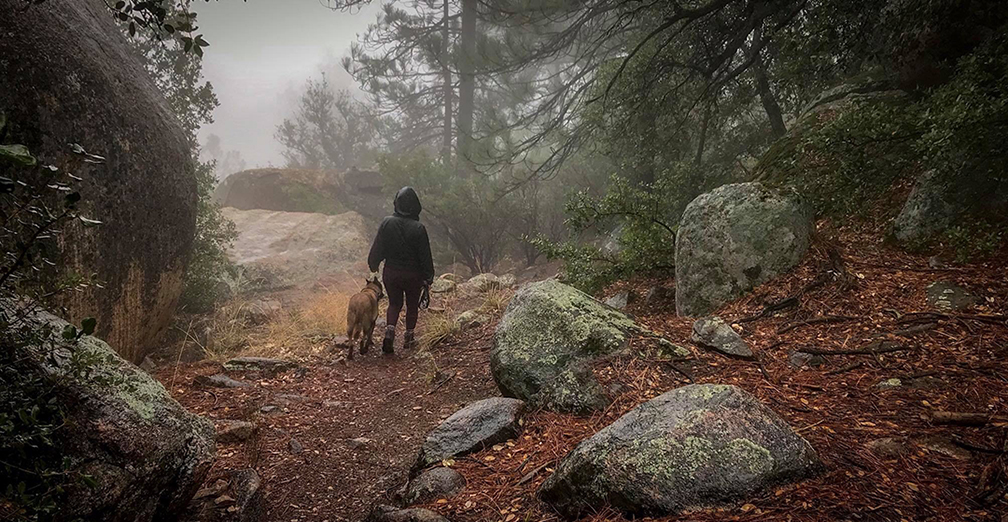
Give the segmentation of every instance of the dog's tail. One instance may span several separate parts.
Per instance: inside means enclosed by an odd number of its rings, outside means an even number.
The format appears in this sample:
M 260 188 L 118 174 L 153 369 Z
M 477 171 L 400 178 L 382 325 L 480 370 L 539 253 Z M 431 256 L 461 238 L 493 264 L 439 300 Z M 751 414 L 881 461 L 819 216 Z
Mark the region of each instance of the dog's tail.
M 358 327 L 361 323 L 357 317 L 357 312 L 352 308 L 347 309 L 347 337 L 351 343 L 356 342 L 359 336 L 363 335 L 363 331 Z

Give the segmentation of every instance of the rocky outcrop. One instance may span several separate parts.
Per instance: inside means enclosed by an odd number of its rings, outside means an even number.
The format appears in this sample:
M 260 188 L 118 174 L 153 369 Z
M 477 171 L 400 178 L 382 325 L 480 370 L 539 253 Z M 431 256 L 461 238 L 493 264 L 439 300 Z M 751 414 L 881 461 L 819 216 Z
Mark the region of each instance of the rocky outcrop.
M 66 292 L 59 305 L 66 306 L 74 323 L 86 317 L 97 317 L 97 334 L 132 362 L 140 362 L 171 318 L 181 292 L 183 271 L 192 248 L 196 211 L 196 183 L 186 137 L 159 90 L 151 82 L 104 3 L 91 1 L 28 3 L 17 0 L 0 0 L 0 108 L 8 114 L 8 139 L 25 145 L 39 159 L 84 179 L 75 185 L 83 197 L 80 207 L 82 214 L 103 223 L 96 227 L 71 226 L 65 231 L 75 239 L 64 243 L 55 278 L 76 274 L 94 275 L 99 283 L 82 291 Z M 80 144 L 86 151 L 106 158 L 99 164 L 83 164 L 68 144 Z M 9 176 L 6 165 L 0 167 L 0 175 Z
M 373 231 L 359 214 L 352 212 L 331 216 L 314 213 L 302 213 L 261 210 L 238 210 L 225 207 L 224 215 L 235 223 L 239 236 L 229 251 L 232 261 L 246 269 L 249 278 L 262 277 L 268 285 L 277 285 L 315 283 L 324 279 L 333 283 L 326 285 L 329 290 L 357 293 L 368 271 L 366 259 Z
M 470 294 L 474 294 L 497 290 L 509 287 L 515 285 L 515 279 L 513 275 L 498 276 L 491 273 L 483 273 L 472 277 L 467 281 L 458 285 L 459 291 Z
M 69 487 L 59 500 L 59 520 L 145 521 L 170 519 L 182 512 L 209 472 L 215 456 L 214 427 L 210 422 L 183 409 L 160 384 L 138 368 L 119 357 L 109 345 L 97 338 L 84 335 L 73 345 L 61 340 L 40 347 L 20 349 L 8 370 L 17 377 L 15 381 L 4 381 L 5 393 L 16 393 L 17 387 L 44 385 L 66 414 L 64 426 L 54 432 L 53 443 L 60 453 L 57 458 L 68 463 L 67 475 L 94 477 L 97 487 Z M 51 327 L 61 333 L 68 323 L 47 313 L 30 313 L 28 321 L 34 328 Z M 86 371 L 79 365 L 86 361 Z
M 495 345 L 491 353 L 491 372 L 503 395 L 522 399 L 534 406 L 565 412 L 586 413 L 605 408 L 610 400 L 592 373 L 592 364 L 600 359 L 624 351 L 631 334 L 648 333 L 623 313 L 607 306 L 581 291 L 552 279 L 526 285 L 514 295 L 495 332 Z
M 770 189 L 758 183 L 742 183 L 722 186 L 693 200 L 684 212 L 676 238 L 675 270 L 676 274 L 676 308 L 679 315 L 688 316 L 704 315 L 792 268 L 802 259 L 809 246 L 813 226 L 811 213 L 802 205 L 794 193 Z
M 348 210 L 340 200 L 340 175 L 335 171 L 300 169 L 263 168 L 243 171 L 232 174 L 219 183 L 214 193 L 214 200 L 222 206 L 243 210 L 266 210 L 307 213 L 338 214 Z
M 521 430 L 520 420 L 525 411 L 525 403 L 519 400 L 498 397 L 477 401 L 456 412 L 427 435 L 413 468 L 414 473 L 444 460 L 478 451 L 486 447 L 517 437 Z
M 690 385 L 670 391 L 639 406 L 580 444 L 560 462 L 555 471 L 541 486 L 538 496 L 567 517 L 575 518 L 605 506 L 611 506 L 630 516 L 660 516 L 739 500 L 784 483 L 802 479 L 815 473 L 821 465 L 813 448 L 773 412 L 749 394 L 733 385 Z
M 259 357 L 236 357 L 225 362 L 223 366 L 225 370 L 233 372 L 256 372 L 268 374 L 274 374 L 294 369 L 298 366 L 293 362 L 282 359 Z

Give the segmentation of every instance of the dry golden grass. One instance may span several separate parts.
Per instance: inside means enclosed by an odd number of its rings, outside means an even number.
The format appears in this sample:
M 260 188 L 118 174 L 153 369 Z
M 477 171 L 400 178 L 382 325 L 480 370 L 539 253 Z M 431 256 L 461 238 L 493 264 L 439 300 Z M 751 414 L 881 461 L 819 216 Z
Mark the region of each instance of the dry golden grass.
M 505 288 L 493 287 L 485 293 L 484 299 L 478 310 L 480 313 L 492 315 L 496 315 L 502 312 L 506 308 L 515 292 Z
M 417 340 L 419 345 L 420 350 L 430 350 L 451 336 L 457 334 L 460 330 L 460 326 L 457 320 L 456 315 L 451 308 L 447 308 L 443 311 L 433 312 L 427 313 L 423 320 L 422 329 L 422 333 Z
M 215 316 L 210 336 L 213 340 L 204 350 L 208 359 L 221 360 L 238 355 L 272 357 L 300 357 L 324 352 L 329 347 L 331 338 L 346 334 L 346 311 L 350 296 L 337 292 L 325 292 L 314 296 L 299 308 L 292 310 L 282 309 L 260 325 L 250 325 L 247 320 L 250 308 L 249 303 L 233 302 L 220 309 Z

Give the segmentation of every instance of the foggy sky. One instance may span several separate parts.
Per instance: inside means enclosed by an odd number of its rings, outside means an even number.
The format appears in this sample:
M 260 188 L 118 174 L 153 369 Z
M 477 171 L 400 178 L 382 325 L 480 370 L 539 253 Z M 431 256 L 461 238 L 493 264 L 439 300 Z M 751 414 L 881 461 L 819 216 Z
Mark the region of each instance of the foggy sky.
M 290 116 L 305 80 L 320 77 L 321 66 L 338 74 L 328 73 L 330 83 L 336 87 L 357 87 L 351 77 L 336 65 L 360 32 L 373 21 L 380 7 L 380 1 L 352 13 L 331 11 L 320 5 L 318 0 L 216 0 L 208 3 L 192 2 L 192 8 L 197 12 L 200 30 L 211 45 L 206 50 L 203 68 L 204 75 L 212 83 L 221 105 L 214 113 L 214 123 L 200 130 L 201 142 L 211 133 L 220 136 L 222 149 L 239 151 L 250 168 L 270 164 L 282 166 L 281 150 L 274 138 L 275 127 L 286 117 Z

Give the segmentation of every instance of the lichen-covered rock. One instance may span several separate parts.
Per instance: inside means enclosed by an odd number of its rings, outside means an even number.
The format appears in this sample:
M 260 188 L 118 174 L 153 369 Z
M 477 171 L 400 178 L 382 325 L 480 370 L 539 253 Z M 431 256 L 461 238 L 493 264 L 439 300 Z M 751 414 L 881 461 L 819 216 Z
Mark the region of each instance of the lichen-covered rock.
M 242 388 L 250 386 L 248 383 L 238 381 L 222 374 L 215 374 L 210 376 L 196 376 L 194 379 L 194 383 L 202 386 L 222 388 Z
M 447 519 L 427 509 L 416 508 L 402 509 L 386 505 L 379 505 L 374 508 L 367 518 L 365 522 L 449 522 Z
M 976 305 L 982 302 L 972 292 L 958 285 L 952 283 L 940 281 L 936 281 L 928 286 L 926 290 L 928 304 L 932 307 L 940 311 L 946 312 L 953 311 L 960 311 Z
M 554 474 L 539 489 L 539 497 L 568 517 L 575 518 L 604 506 L 611 506 L 630 516 L 658 516 L 740 500 L 783 483 L 803 479 L 815 473 L 820 467 L 819 459 L 809 443 L 796 434 L 782 419 L 752 396 L 737 387 L 722 385 L 688 385 L 668 392 L 639 406 L 580 444 L 560 462 Z
M 161 92 L 150 79 L 103 2 L 85 1 L 32 3 L 15 0 L 0 0 L 0 108 L 8 115 L 7 139 L 27 146 L 37 158 L 84 179 L 74 185 L 82 195 L 80 213 L 104 223 L 96 227 L 83 227 L 77 222 L 64 231 L 74 240 L 63 242 L 54 277 L 91 276 L 102 284 L 60 294 L 58 305 L 68 308 L 68 319 L 77 324 L 85 317 L 97 317 L 97 334 L 131 362 L 141 362 L 173 315 L 182 289 L 182 277 L 191 251 L 195 229 L 197 196 L 193 165 L 186 137 Z M 86 151 L 106 158 L 101 164 L 83 164 L 69 144 L 80 144 Z M 0 175 L 9 177 L 7 162 L 0 166 Z M 25 179 L 23 170 L 15 179 Z
M 726 355 L 743 358 L 753 358 L 753 353 L 748 345 L 734 329 L 719 317 L 707 317 L 696 320 L 693 325 L 691 341 L 703 347 L 714 350 Z
M 456 320 L 459 325 L 462 329 L 466 329 L 480 326 L 484 324 L 488 321 L 488 317 L 476 310 L 468 310 L 468 311 L 461 313 Z
M 624 310 L 633 299 L 633 293 L 629 290 L 624 290 L 606 299 L 605 304 L 619 310 Z
M 917 247 L 922 245 L 951 226 L 964 211 L 965 206 L 954 201 L 948 187 L 944 185 L 934 171 L 928 171 L 918 179 L 900 212 L 892 223 L 892 235 L 904 246 Z
M 207 475 L 215 457 L 214 427 L 207 419 L 191 414 L 170 397 L 164 387 L 140 369 L 121 358 L 109 345 L 97 338 L 85 335 L 74 345 L 54 341 L 42 347 L 20 348 L 8 370 L 14 381 L 5 380 L 0 397 L 38 379 L 50 388 L 53 399 L 65 410 L 66 422 L 53 436 L 55 446 L 61 453 L 58 457 L 69 463 L 68 475 L 93 477 L 99 484 L 94 488 L 68 488 L 58 501 L 60 509 L 58 520 L 148 521 L 169 519 L 182 512 Z M 68 323 L 44 311 L 29 314 L 28 320 L 35 328 L 49 326 L 56 332 L 62 332 Z M 79 371 L 78 361 L 88 361 L 87 372 Z
M 800 350 L 794 350 L 789 353 L 788 363 L 791 367 L 796 369 L 815 368 L 823 365 L 826 361 L 825 357 L 821 355 L 808 353 Z
M 693 316 L 707 314 L 769 280 L 784 273 L 800 262 L 808 248 L 813 225 L 810 212 L 802 205 L 794 193 L 772 190 L 757 182 L 725 185 L 694 199 L 684 211 L 676 239 L 675 267 L 676 275 L 676 307 L 678 315 Z
M 491 273 L 483 273 L 475 276 L 458 286 L 459 290 L 466 293 L 483 293 L 491 290 L 504 288 L 506 285 L 501 281 L 499 277 Z
M 433 281 L 430 287 L 430 293 L 447 293 L 452 291 L 456 289 L 457 284 L 451 280 L 443 278 L 438 278 Z
M 415 473 L 443 460 L 479 451 L 485 447 L 517 437 L 521 430 L 520 420 L 525 411 L 525 403 L 520 400 L 496 397 L 474 402 L 453 414 L 427 435 L 412 470 Z
M 495 346 L 491 353 L 491 373 L 504 396 L 520 398 L 535 406 L 566 412 L 584 413 L 605 408 L 610 401 L 592 373 L 591 365 L 594 360 L 623 351 L 631 335 L 645 331 L 624 314 L 603 304 L 581 291 L 551 279 L 524 286 L 512 299 L 496 329 Z
M 425 503 L 454 496 L 464 488 L 466 483 L 465 478 L 455 470 L 447 467 L 437 467 L 424 472 L 409 482 L 404 495 L 404 501 L 408 504 Z

